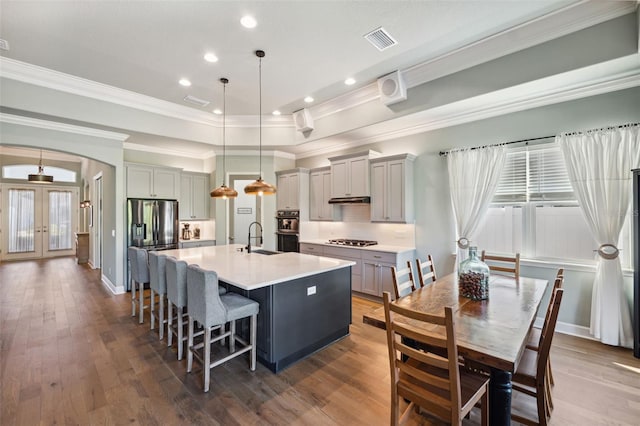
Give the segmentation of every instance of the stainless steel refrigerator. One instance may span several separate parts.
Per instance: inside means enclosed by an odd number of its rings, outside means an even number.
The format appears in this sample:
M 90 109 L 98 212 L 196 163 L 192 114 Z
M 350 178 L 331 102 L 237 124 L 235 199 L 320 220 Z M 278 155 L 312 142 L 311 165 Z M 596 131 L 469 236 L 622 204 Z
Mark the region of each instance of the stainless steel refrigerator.
M 179 227 L 178 204 L 177 200 L 167 200 L 139 199 L 129 198 L 127 204 L 127 219 L 128 238 L 127 245 L 142 248 L 146 250 L 166 250 L 179 248 Z M 130 282 L 128 279 L 127 286 L 129 290 Z

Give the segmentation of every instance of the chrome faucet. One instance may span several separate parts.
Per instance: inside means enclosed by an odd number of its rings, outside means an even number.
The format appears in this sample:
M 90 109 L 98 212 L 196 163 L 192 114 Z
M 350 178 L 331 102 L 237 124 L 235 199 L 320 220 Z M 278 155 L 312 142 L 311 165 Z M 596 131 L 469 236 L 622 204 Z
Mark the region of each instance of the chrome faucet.
M 262 226 L 259 222 L 255 221 L 249 225 L 248 230 L 248 244 L 246 248 L 248 253 L 251 253 L 251 240 L 252 238 L 257 239 L 259 239 L 259 244 L 262 245 L 263 243 L 263 231 Z M 260 232 L 259 236 L 256 236 L 252 237 L 251 234 L 251 228 L 254 224 L 260 227 Z

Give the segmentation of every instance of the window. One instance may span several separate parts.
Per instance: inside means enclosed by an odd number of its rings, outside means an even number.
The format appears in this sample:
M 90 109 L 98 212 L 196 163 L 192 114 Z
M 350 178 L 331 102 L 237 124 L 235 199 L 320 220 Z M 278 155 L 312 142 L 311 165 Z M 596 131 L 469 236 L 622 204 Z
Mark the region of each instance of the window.
M 2 167 L 2 177 L 6 179 L 14 179 L 27 180 L 29 174 L 38 174 L 38 165 L 8 165 Z M 53 176 L 55 183 L 63 182 L 76 183 L 76 172 L 66 169 L 50 166 L 44 166 L 44 173 Z
M 523 257 L 552 261 L 565 260 L 581 262 L 594 260 L 598 245 L 593 238 L 575 197 L 564 164 L 564 160 L 560 149 L 554 144 L 544 144 L 533 148 L 515 149 L 508 153 L 496 192 L 491 204 L 484 223 L 476 236 L 476 245 L 489 251 L 500 253 L 511 253 L 520 252 Z M 629 217 L 623 228 L 618 246 L 621 250 L 621 259 L 623 267 L 631 267 L 631 243 L 630 222 Z

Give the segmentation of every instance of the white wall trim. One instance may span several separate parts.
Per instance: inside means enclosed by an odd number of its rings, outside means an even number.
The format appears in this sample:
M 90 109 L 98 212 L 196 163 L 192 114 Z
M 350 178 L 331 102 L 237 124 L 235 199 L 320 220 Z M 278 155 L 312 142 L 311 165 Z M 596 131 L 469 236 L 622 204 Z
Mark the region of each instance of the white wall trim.
M 101 281 L 104 286 L 114 295 L 124 294 L 126 292 L 124 288 L 124 286 L 117 286 L 112 283 L 104 274 L 101 274 Z
M 22 116 L 18 116 L 4 113 L 0 113 L 0 122 L 44 129 L 68 133 L 71 133 L 120 141 L 124 141 L 129 138 L 129 135 L 120 133 L 73 125 L 57 122 L 43 120 Z
M 595 341 L 599 341 L 596 339 L 591 335 L 589 327 L 581 326 L 564 322 L 557 321 L 555 331 L 562 334 L 574 336 Z M 534 327 L 541 329 L 544 322 L 544 317 L 537 317 L 534 323 Z
M 129 143 L 124 142 L 123 147 L 125 150 L 147 152 L 190 158 L 194 158 L 196 155 L 201 158 L 208 158 L 215 157 L 215 153 L 213 150 L 205 152 L 201 154 L 195 154 L 192 152 L 182 151 L 178 149 L 174 149 L 141 144 Z

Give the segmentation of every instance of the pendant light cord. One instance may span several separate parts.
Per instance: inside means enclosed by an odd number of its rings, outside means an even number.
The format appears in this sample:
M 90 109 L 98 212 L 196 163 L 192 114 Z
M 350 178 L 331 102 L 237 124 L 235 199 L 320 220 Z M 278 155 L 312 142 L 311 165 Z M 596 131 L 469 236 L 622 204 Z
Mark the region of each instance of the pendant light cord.
M 259 57 L 259 178 L 262 179 L 262 167 L 261 169 L 262 161 L 261 149 L 262 137 L 262 130 L 261 121 L 262 116 L 261 109 L 262 102 L 261 101 L 261 71 L 262 57 Z
M 226 128 L 226 84 L 227 83 L 223 82 L 223 180 L 222 185 L 225 186 L 226 180 L 226 132 L 225 134 Z

